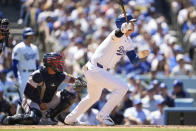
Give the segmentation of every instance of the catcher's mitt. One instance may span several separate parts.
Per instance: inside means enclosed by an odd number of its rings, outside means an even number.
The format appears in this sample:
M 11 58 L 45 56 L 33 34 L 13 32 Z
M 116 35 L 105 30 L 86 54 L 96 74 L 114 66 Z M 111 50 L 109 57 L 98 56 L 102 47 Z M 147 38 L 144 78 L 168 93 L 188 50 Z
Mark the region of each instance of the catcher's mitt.
M 76 91 L 80 91 L 85 88 L 87 88 L 87 83 L 84 76 L 81 76 L 77 77 L 74 83 L 74 88 Z

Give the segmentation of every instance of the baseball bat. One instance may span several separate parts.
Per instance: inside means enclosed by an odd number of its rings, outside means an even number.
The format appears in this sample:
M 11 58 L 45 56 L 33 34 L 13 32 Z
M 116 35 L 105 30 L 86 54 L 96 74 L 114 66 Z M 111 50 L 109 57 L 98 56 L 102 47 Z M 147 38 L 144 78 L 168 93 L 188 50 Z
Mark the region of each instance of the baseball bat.
M 19 88 L 20 88 L 18 85 L 14 84 L 14 85 L 17 90 L 17 92 L 19 96 L 19 99 L 22 103 L 22 96 L 21 96 Z
M 123 0 L 119 0 L 120 5 L 122 9 L 126 22 L 129 23 L 126 13 L 123 2 Z M 136 22 L 136 19 L 132 19 L 129 21 L 133 22 Z
M 125 18 L 126 22 L 129 23 L 126 13 L 123 2 L 123 0 L 119 0 L 120 4 L 121 7 Z
M 24 112 L 25 112 L 22 106 L 22 96 L 21 96 L 19 88 L 20 88 L 18 85 L 14 84 L 14 85 L 17 90 L 18 96 L 19 94 L 19 99 L 18 103 L 20 107 L 19 108 L 21 107 L 21 111 Z

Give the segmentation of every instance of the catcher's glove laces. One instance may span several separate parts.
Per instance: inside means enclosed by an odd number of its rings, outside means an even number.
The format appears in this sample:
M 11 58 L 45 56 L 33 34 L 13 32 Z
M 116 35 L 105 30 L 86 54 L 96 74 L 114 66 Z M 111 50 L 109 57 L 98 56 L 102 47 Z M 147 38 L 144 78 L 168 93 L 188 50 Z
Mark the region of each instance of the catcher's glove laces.
M 87 88 L 87 83 L 84 76 L 80 76 L 76 78 L 74 84 L 74 89 L 77 90 L 81 90 L 85 88 Z

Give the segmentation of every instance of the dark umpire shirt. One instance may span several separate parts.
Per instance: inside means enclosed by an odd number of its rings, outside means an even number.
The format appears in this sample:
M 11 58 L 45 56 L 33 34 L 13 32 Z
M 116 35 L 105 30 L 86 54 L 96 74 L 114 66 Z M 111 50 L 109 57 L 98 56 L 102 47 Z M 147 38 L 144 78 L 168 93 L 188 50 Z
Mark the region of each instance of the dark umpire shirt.
M 56 92 L 62 82 L 69 82 L 70 78 L 65 72 L 61 73 L 57 73 L 53 75 L 48 74 L 48 73 L 45 67 L 42 67 L 42 68 L 33 72 L 31 76 L 30 76 L 26 86 L 25 89 L 24 93 L 26 97 L 30 99 L 34 102 L 38 104 L 43 103 L 49 103 L 52 99 Z M 44 94 L 42 100 L 41 97 L 41 93 L 43 88 L 45 88 Z

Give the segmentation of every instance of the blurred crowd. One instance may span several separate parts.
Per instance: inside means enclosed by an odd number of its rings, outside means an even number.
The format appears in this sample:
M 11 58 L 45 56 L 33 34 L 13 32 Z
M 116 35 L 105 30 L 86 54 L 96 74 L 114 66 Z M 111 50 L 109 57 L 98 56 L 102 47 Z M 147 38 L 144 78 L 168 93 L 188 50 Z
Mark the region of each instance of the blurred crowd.
M 193 0 L 124 0 L 125 7 L 127 12 L 133 15 L 137 20 L 135 24 L 135 32 L 130 36 L 132 39 L 132 48 L 138 52 L 147 49 L 151 51 L 146 61 L 137 65 L 132 65 L 126 57 L 121 60 L 112 72 L 116 72 L 120 75 L 126 76 L 126 80 L 130 88 L 123 101 L 118 107 L 114 109 L 111 115 L 116 124 L 123 124 L 127 125 L 134 124 L 150 124 L 163 125 L 163 108 L 166 106 L 171 107 L 175 107 L 174 98 L 187 98 L 191 96 L 184 90 L 182 81 L 174 81 L 172 89 L 170 93 L 166 84 L 158 80 L 156 76 L 178 76 L 185 75 L 190 77 L 194 75 L 194 52 L 196 45 L 196 10 L 195 8 L 196 2 Z M 17 24 L 33 28 L 36 34 L 35 44 L 38 46 L 41 57 L 45 52 L 57 51 L 64 52 L 65 58 L 66 72 L 75 75 L 82 74 L 82 67 L 91 57 L 93 53 L 98 46 L 107 36 L 110 32 L 116 28 L 114 21 L 117 16 L 122 13 L 121 8 L 116 1 L 108 0 L 22 0 L 21 3 L 20 15 Z M 17 104 L 17 91 L 13 84 L 15 83 L 11 66 L 12 56 L 12 48 L 5 48 L 4 52 L 1 56 L 0 61 L 0 113 L 3 114 L 7 113 L 13 115 Z M 80 120 L 90 125 L 95 125 L 99 124 L 95 117 L 98 111 L 102 108 L 108 97 L 108 93 L 105 89 L 102 95 L 100 101 L 79 118 Z M 140 75 L 151 75 L 150 81 L 145 81 L 141 80 Z M 10 41 L 14 46 L 18 43 L 11 37 Z

